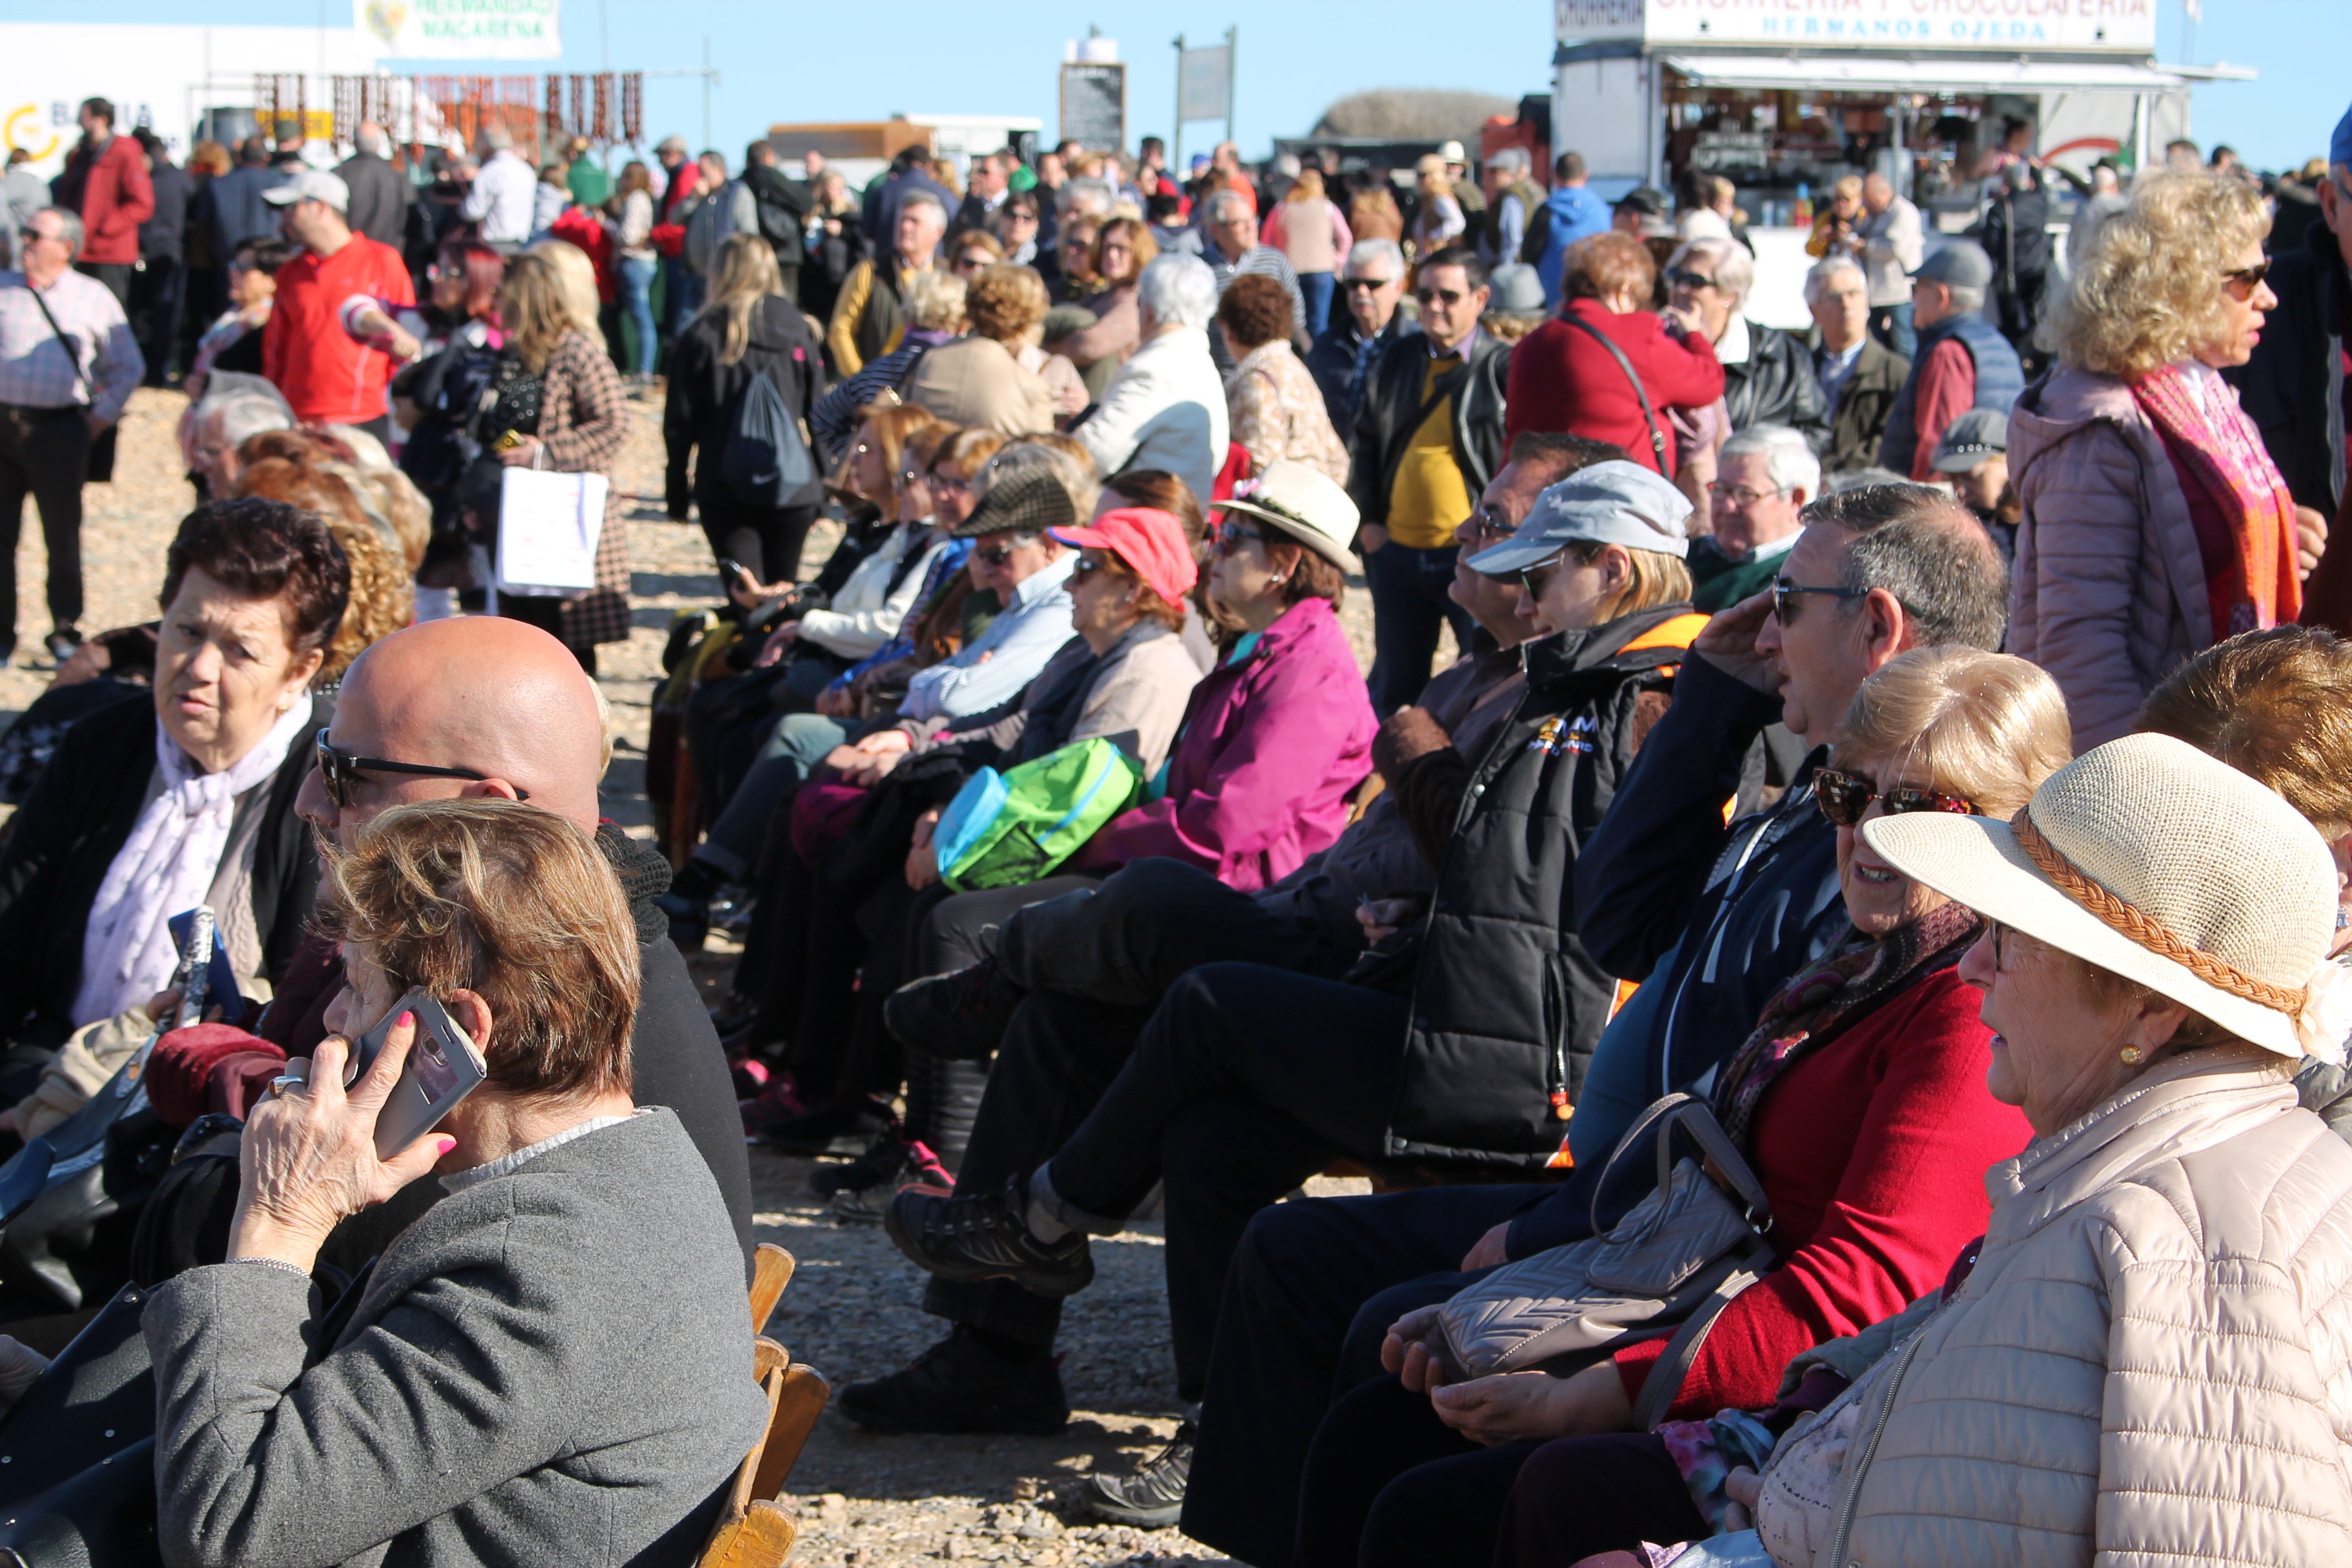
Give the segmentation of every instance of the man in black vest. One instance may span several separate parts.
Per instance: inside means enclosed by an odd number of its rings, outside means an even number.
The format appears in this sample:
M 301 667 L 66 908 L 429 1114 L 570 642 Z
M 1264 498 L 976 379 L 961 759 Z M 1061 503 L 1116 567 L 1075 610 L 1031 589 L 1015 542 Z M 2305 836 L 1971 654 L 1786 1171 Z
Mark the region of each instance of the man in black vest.
M 1913 275 L 1916 350 L 1911 370 L 1888 416 L 1877 465 L 1920 482 L 1933 479 L 1932 461 L 1946 426 L 1960 412 L 1975 406 L 2005 414 L 2025 384 L 2017 352 L 1981 311 L 1995 271 L 1990 256 L 1974 243 L 1957 239 L 1931 255 Z

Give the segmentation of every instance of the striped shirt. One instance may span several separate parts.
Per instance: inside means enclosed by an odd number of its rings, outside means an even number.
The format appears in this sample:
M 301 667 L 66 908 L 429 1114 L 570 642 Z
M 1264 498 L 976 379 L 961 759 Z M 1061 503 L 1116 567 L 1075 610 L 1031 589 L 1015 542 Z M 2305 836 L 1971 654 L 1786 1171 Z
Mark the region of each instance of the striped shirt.
M 1260 275 L 1273 278 L 1281 283 L 1290 300 L 1295 340 L 1306 342 L 1306 310 L 1297 274 L 1288 258 L 1279 249 L 1261 244 L 1244 252 L 1238 260 L 1229 259 L 1222 248 L 1213 243 L 1205 243 L 1199 253 L 1213 273 L 1220 300 L 1234 278 L 1244 275 Z M 1213 357 L 1221 374 L 1229 374 L 1235 366 L 1225 350 L 1222 333 L 1210 331 L 1209 338 Z
M 1013 602 L 990 625 L 986 631 L 946 661 L 914 674 L 900 710 L 901 718 L 961 717 L 984 712 L 1015 697 L 1033 680 L 1049 658 L 1074 635 L 1067 584 L 1076 560 L 1076 551 L 1066 551 L 1045 567 L 1025 578 L 1013 590 Z
M 142 378 L 146 365 L 119 301 L 102 283 L 69 269 L 36 298 L 21 271 L 0 271 L 0 405 L 45 409 L 90 405 L 90 384 L 97 388 L 94 411 L 102 420 L 114 421 Z M 46 303 L 58 329 L 53 331 L 40 307 Z

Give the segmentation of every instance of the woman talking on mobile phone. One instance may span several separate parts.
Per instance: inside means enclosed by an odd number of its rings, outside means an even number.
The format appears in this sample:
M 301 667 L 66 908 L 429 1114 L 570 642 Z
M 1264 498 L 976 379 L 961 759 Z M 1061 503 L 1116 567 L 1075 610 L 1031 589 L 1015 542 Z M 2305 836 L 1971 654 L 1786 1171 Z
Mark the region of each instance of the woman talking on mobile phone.
M 155 1458 L 162 1557 L 176 1564 L 333 1564 L 357 1561 L 522 1564 L 689 1560 L 706 1540 L 726 1482 L 764 1425 L 764 1403 L 752 1378 L 739 1250 L 713 1178 L 670 1110 L 634 1107 L 628 1050 L 640 973 L 633 920 L 614 874 L 577 826 L 520 802 L 459 798 L 387 810 L 345 851 L 327 850 L 320 918 L 341 941 L 349 984 L 306 1070 L 293 1065 L 247 1121 L 228 1261 L 180 1274 L 153 1290 L 143 1323 L 159 1394 Z M 400 1003 L 415 987 L 438 1002 L 487 1062 L 488 1079 L 406 1149 L 379 1159 L 374 1124 L 417 1041 L 416 1019 Z M 325 1318 L 313 1317 L 311 1268 L 330 1229 L 432 1170 L 450 1194 L 400 1235 Z M 370 1068 L 344 1086 L 352 1043 L 390 1018 L 392 1026 Z

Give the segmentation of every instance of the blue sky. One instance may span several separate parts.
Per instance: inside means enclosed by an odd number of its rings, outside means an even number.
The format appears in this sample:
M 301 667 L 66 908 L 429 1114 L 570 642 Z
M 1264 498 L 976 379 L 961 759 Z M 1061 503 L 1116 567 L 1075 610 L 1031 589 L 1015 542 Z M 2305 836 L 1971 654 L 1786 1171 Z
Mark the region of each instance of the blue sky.
M 925 0 L 813 5 L 802 0 L 564 0 L 565 70 L 598 69 L 602 13 L 614 69 L 695 67 L 706 36 L 725 79 L 713 97 L 713 139 L 736 150 L 772 121 L 877 119 L 892 111 L 1034 114 L 1054 133 L 1055 68 L 1065 38 L 1084 37 L 1090 22 L 1118 41 L 1129 68 L 1130 136 L 1171 130 L 1173 35 L 1206 43 L 1240 23 L 1239 138 L 1255 156 L 1273 135 L 1304 132 L 1331 100 L 1356 89 L 1393 85 L 1473 88 L 1511 97 L 1548 89 L 1552 13 L 1548 0 L 1465 0 L 1445 6 L 1396 0 L 1317 0 L 1264 10 L 1229 1 L 1032 0 L 1013 7 Z M 2352 0 L 2205 0 L 2192 58 L 2256 67 L 2259 82 L 2205 86 L 2198 90 L 2194 121 L 2200 142 L 2228 141 L 2255 165 L 2284 167 L 2319 152 L 2352 94 Z M 349 23 L 349 0 L 0 0 L 0 19 L 119 22 Z M 698 137 L 702 105 L 698 83 L 672 79 L 647 83 L 648 128 Z M 2181 60 L 2189 40 L 2179 0 L 2160 0 L 2159 57 Z M 1204 146 L 1217 126 L 1190 127 L 1187 146 Z

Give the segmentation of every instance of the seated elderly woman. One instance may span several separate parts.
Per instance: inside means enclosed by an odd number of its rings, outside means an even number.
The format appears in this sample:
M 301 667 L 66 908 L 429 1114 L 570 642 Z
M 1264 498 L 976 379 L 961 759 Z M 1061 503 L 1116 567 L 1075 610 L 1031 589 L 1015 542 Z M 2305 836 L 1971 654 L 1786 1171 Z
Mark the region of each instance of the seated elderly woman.
M 1760 1279 L 1724 1308 L 1677 1381 L 1663 1339 L 1627 1344 L 1570 1375 L 1504 1373 L 1449 1384 L 1429 1345 L 1437 1308 L 1419 1305 L 1397 1319 L 1379 1353 L 1385 1374 L 1343 1365 L 1341 1380 L 1364 1379 L 1332 1405 L 1315 1441 L 1299 1504 L 1299 1563 L 1489 1563 L 1502 1506 L 1522 1465 L 1549 1439 L 1625 1432 L 1591 1446 L 1591 1491 L 1620 1498 L 1680 1477 L 1663 1440 L 1627 1432 L 1638 1400 L 1702 1421 L 1723 1407 L 1769 1405 L 1783 1365 L 1799 1351 L 1878 1321 L 1932 1288 L 1986 1217 L 1980 1171 L 2022 1144 L 2026 1125 L 1979 1087 L 1993 1052 L 1972 991 L 1955 966 L 1983 931 L 1977 916 L 1892 867 L 1861 829 L 1889 814 L 1975 819 L 2011 813 L 2066 758 L 2064 705 L 2050 678 L 2021 660 L 1958 647 L 1903 654 L 1861 685 L 1813 791 L 1822 814 L 1837 825 L 1838 866 L 1851 932 L 1768 1003 L 1750 1037 L 1716 1075 L 1711 1109 L 1769 1199 L 1772 1262 Z
M 343 619 L 351 592 L 349 563 L 328 526 L 311 512 L 262 499 L 208 502 L 184 520 L 167 553 L 152 704 L 119 701 L 75 724 L 16 819 L 0 858 L 0 1031 L 33 1066 L 79 1027 L 141 1007 L 168 982 L 176 956 L 165 922 L 172 915 L 209 903 L 236 973 L 276 980 L 300 940 L 318 877 L 309 831 L 294 813 L 295 795 L 313 762 L 309 738 L 328 721 L 332 705 L 311 689 Z
M 1271 463 L 1285 458 L 1301 462 L 1344 486 L 1349 476 L 1349 450 L 1334 426 L 1311 374 L 1291 347 L 1290 295 L 1275 278 L 1244 274 L 1232 279 L 1219 302 L 1215 322 L 1234 367 L 1225 378 L 1231 439 L 1248 452 L 1255 471 L 1263 473 Z
M 1034 269 L 998 263 L 968 277 L 966 300 L 970 333 L 932 349 L 911 370 L 900 389 L 907 399 L 955 426 L 992 429 L 1008 437 L 1054 429 L 1056 406 L 1054 389 L 1039 373 L 1047 363 L 1041 352 L 1034 368 L 1022 363 L 1047 312 L 1045 287 Z M 1064 362 L 1061 380 L 1066 387 L 1076 384 L 1076 373 Z
M 579 827 L 535 806 L 486 797 L 394 807 L 329 858 L 320 913 L 341 946 L 349 983 L 332 1009 L 331 1034 L 248 1120 L 228 1261 L 180 1273 L 152 1291 L 142 1324 L 158 1388 L 156 1467 L 161 1553 L 173 1563 L 415 1562 L 688 1562 L 707 1539 L 728 1482 L 766 1421 L 751 1371 L 740 1253 L 714 1179 L 672 1110 L 634 1107 L 629 1045 L 640 989 L 635 924 L 616 878 Z M 437 1002 L 468 1037 L 488 1077 L 429 1133 L 380 1159 L 378 1115 L 421 1039 L 405 999 L 415 990 Z M 404 1231 L 355 1285 L 357 1306 L 329 1329 L 313 1316 L 310 1271 L 331 1229 L 431 1170 L 449 1194 Z M 373 1065 L 345 1086 L 354 1037 L 390 1026 Z

